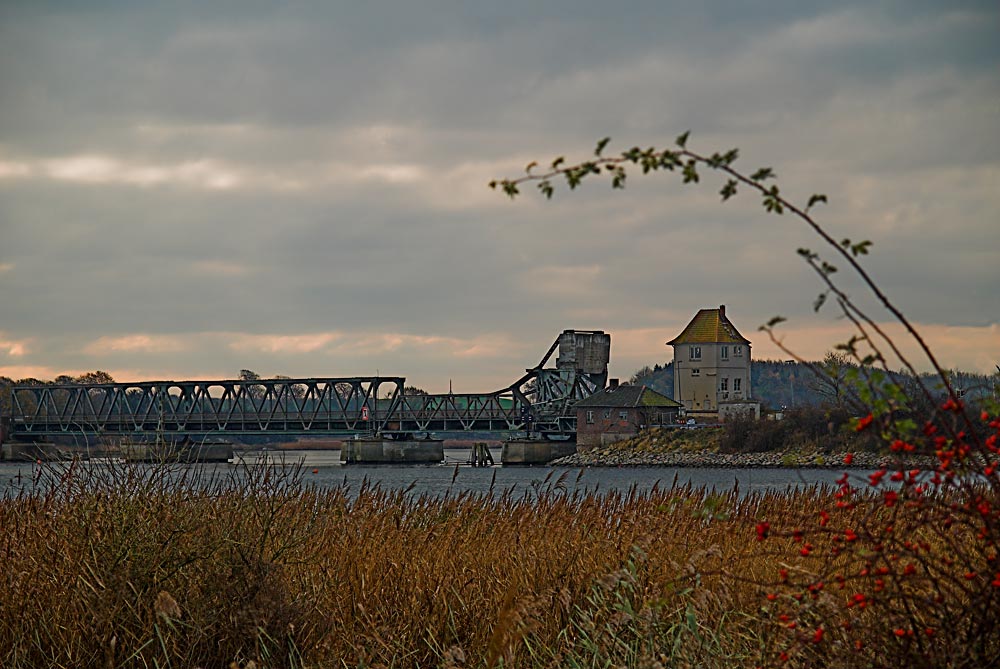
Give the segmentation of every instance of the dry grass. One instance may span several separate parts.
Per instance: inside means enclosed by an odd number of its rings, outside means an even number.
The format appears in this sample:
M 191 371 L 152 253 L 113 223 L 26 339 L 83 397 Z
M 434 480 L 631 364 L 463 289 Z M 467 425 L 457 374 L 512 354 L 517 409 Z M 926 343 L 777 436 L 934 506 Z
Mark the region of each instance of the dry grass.
M 525 497 L 501 493 L 430 498 L 376 488 L 319 490 L 301 484 L 297 471 L 253 468 L 215 479 L 197 480 L 191 470 L 126 466 L 86 470 L 76 466 L 65 472 L 48 469 L 37 491 L 0 501 L 0 565 L 0 665 L 7 667 L 143 667 L 308 666 L 358 667 L 501 666 L 735 666 L 759 664 L 772 627 L 760 617 L 761 583 L 771 579 L 775 563 L 754 538 L 754 519 L 789 517 L 819 504 L 822 491 L 743 497 L 676 488 L 642 494 L 566 495 L 559 480 Z

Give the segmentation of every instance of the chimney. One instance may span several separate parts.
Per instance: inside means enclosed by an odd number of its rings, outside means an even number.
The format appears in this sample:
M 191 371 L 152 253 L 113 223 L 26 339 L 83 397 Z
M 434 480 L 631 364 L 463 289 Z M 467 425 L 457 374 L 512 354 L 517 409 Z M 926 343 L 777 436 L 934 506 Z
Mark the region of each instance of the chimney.
M 610 378 L 608 384 L 608 389 L 611 390 L 616 390 L 619 386 L 619 379 L 617 378 Z
M 725 305 L 720 305 L 719 310 L 719 312 L 720 320 L 724 321 L 726 320 Z

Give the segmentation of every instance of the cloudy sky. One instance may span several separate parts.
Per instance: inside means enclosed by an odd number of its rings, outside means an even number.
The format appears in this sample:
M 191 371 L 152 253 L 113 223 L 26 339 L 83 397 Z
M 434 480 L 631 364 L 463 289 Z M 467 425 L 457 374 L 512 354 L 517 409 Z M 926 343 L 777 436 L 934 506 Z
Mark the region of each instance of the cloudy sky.
M 485 186 L 490 179 L 517 175 L 528 161 L 587 157 L 599 137 L 612 136 L 611 150 L 668 143 L 690 128 L 690 148 L 707 152 L 739 146 L 743 169 L 773 165 L 785 193 L 802 200 L 819 191 L 831 199 L 818 213 L 835 236 L 874 240 L 870 271 L 933 343 L 944 365 L 989 372 L 1000 358 L 1000 8 L 994 0 L 979 2 L 776 1 L 632 2 L 375 2 L 360 3 L 8 2 L 0 3 L 0 376 L 48 378 L 102 368 L 120 380 L 234 377 L 242 367 L 270 376 L 399 375 L 430 391 L 485 391 L 506 385 L 538 360 L 561 329 L 602 329 L 612 334 L 612 374 L 625 377 L 643 365 L 670 360 L 664 342 L 678 334 L 697 309 L 721 305 L 754 345 L 754 357 L 784 357 L 755 328 L 775 314 L 785 315 L 784 342 L 806 357 L 818 357 L 846 336 L 834 310 L 811 313 L 819 284 L 794 254 L 797 247 L 817 244 L 795 219 L 770 216 L 748 195 L 721 205 L 714 179 L 692 189 L 665 175 L 631 179 L 624 193 L 597 181 L 547 202 L 532 193 L 512 203 Z

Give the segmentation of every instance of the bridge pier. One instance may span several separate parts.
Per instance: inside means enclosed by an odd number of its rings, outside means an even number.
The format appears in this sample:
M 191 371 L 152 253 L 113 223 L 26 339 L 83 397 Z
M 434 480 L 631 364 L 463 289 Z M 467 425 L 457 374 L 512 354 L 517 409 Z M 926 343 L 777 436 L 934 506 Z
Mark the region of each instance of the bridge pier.
M 231 444 L 156 444 L 127 444 L 122 447 L 122 453 L 127 461 L 143 463 L 225 463 L 231 461 L 234 456 L 234 450 Z
M 437 464 L 444 460 L 443 440 L 430 439 L 422 440 L 398 440 L 378 438 L 354 439 L 344 441 L 341 447 L 341 464 Z
M 503 443 L 501 454 L 501 464 L 506 465 L 522 465 L 545 464 L 555 459 L 576 453 L 576 441 L 561 441 L 522 439 L 515 439 Z
M 58 446 L 53 443 L 25 442 L 4 442 L 0 448 L 0 460 L 19 462 L 54 461 L 66 459 L 65 454 L 61 452 Z

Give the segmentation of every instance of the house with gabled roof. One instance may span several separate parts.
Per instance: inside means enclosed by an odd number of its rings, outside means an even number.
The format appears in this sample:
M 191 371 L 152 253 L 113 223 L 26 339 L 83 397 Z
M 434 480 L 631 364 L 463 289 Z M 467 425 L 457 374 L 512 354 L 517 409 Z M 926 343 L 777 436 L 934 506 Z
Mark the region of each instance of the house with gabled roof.
M 727 316 L 724 304 L 717 309 L 701 309 L 678 336 L 665 343 L 673 347 L 674 359 L 674 378 L 673 397 L 685 407 L 687 414 L 718 417 L 737 405 L 759 414 L 759 405 L 754 403 L 751 393 L 751 342 L 742 335 Z
M 583 449 L 598 446 L 633 437 L 645 428 L 675 423 L 681 407 L 679 403 L 643 385 L 613 385 L 576 403 L 577 425 L 577 446 Z

